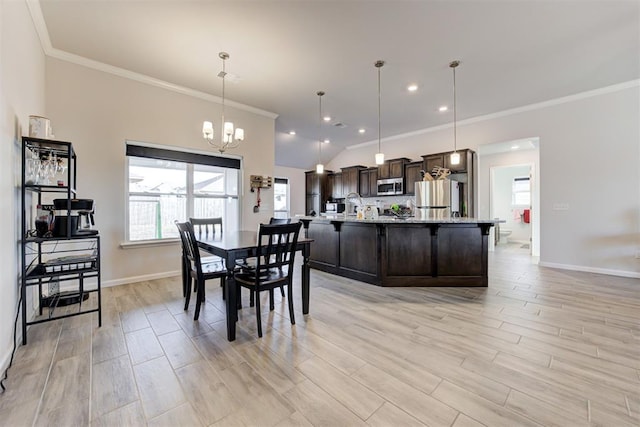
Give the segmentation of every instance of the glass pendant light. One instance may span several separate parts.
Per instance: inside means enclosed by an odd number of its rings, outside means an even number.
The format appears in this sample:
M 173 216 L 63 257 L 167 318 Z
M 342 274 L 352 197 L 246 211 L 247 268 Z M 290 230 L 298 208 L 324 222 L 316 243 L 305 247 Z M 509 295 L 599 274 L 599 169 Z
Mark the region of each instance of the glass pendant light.
M 456 122 L 457 118 L 456 101 L 456 69 L 459 65 L 461 61 L 455 60 L 448 64 L 453 71 L 453 118 L 454 140 L 454 150 L 450 157 L 450 165 L 460 165 L 460 153 L 457 152 L 457 135 Z
M 326 93 L 322 91 L 318 91 L 317 93 L 319 101 L 319 120 L 318 143 L 318 162 L 316 166 L 316 174 L 323 174 L 324 170 L 324 166 L 321 161 L 321 151 L 322 143 L 321 130 L 323 118 L 322 113 L 322 96 Z
M 384 155 L 381 150 L 381 100 L 380 77 L 380 68 L 386 63 L 382 60 L 377 60 L 374 65 L 378 70 L 378 151 L 375 155 L 375 164 L 380 165 L 384 164 Z

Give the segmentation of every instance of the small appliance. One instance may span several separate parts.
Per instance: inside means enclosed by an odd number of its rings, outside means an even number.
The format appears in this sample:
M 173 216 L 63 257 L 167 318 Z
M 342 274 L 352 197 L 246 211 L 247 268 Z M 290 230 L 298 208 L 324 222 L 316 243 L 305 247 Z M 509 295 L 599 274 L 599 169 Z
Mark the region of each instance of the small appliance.
M 345 212 L 345 203 L 329 202 L 327 202 L 325 206 L 325 210 L 327 214 L 336 214 Z
M 54 199 L 53 202 L 55 210 L 55 216 L 53 222 L 52 236 L 57 237 L 89 235 L 99 234 L 97 230 L 93 229 L 94 224 L 94 203 L 92 199 Z
M 377 196 L 390 195 L 399 195 L 403 194 L 403 178 L 393 178 L 387 179 L 377 180 Z

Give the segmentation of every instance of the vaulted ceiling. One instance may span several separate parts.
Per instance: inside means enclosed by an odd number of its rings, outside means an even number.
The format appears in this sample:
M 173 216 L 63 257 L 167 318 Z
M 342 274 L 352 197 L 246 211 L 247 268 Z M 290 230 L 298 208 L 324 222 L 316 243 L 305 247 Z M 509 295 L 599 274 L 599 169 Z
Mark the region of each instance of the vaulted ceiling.
M 462 62 L 456 72 L 458 121 L 558 98 L 640 78 L 640 2 L 636 1 L 304 1 L 218 1 L 160 0 L 140 1 L 84 0 L 72 1 L 40 0 L 40 8 L 53 49 L 220 97 L 222 84 L 217 75 L 223 66 L 217 52 L 229 52 L 226 97 L 231 100 L 276 113 L 276 164 L 310 169 L 315 163 L 318 137 L 332 141 L 322 147 L 328 160 L 349 145 L 378 140 L 377 59 L 387 61 L 381 72 L 381 134 L 382 138 L 452 122 L 452 74 L 448 63 L 456 58 Z M 324 90 L 323 110 L 332 119 L 319 130 L 317 90 Z M 407 85 L 416 83 L 418 91 L 408 92 Z M 450 107 L 448 112 L 437 111 L 442 104 Z

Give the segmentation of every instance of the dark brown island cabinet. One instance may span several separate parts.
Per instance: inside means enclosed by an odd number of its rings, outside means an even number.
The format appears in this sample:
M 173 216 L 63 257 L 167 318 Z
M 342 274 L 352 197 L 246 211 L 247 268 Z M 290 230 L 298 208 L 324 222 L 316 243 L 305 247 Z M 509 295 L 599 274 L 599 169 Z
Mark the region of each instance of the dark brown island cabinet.
M 314 239 L 310 260 L 310 267 L 326 272 L 380 286 L 390 287 L 431 286 L 488 286 L 487 262 L 489 229 L 499 221 L 462 218 L 447 220 L 395 220 L 391 219 L 357 220 L 338 216 L 334 218 L 329 217 L 317 218 L 306 217 L 302 219 L 307 237 Z

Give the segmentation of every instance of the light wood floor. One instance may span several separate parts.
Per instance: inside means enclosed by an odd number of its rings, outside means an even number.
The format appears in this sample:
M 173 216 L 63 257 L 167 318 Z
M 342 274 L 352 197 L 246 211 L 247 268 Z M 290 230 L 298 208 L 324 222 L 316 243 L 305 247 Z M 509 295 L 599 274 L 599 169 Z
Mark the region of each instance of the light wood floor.
M 225 338 L 224 308 L 217 280 L 208 284 L 207 300 L 198 323 L 192 320 L 194 302 L 187 313 L 182 310 L 181 286 L 177 277 L 104 289 L 103 326 L 97 329 L 97 316 L 92 314 L 30 327 L 28 345 L 19 348 L 7 382 L 8 391 L 0 396 L 0 425 L 105 426 L 170 425 L 175 426 L 406 426 L 423 425 L 446 426 L 640 426 L 640 280 L 548 269 L 532 264 L 525 251 L 507 244 L 490 255 L 490 286 L 486 288 L 381 288 L 313 271 L 310 315 L 301 315 L 299 293 L 295 298 L 297 324 L 289 324 L 286 303 L 277 296 L 275 312 L 269 313 L 266 294 L 262 300 L 264 338 L 257 338 L 253 308 L 241 309 L 236 342 L 230 343 Z

